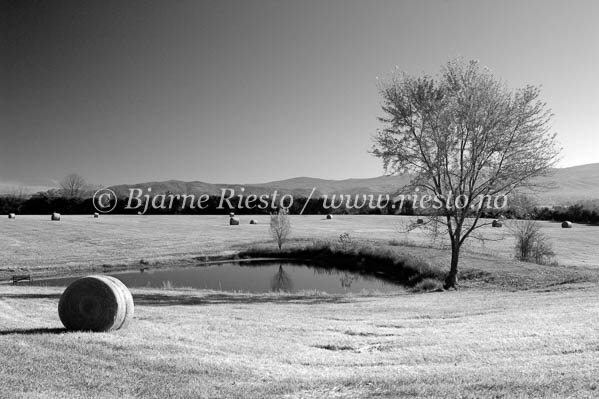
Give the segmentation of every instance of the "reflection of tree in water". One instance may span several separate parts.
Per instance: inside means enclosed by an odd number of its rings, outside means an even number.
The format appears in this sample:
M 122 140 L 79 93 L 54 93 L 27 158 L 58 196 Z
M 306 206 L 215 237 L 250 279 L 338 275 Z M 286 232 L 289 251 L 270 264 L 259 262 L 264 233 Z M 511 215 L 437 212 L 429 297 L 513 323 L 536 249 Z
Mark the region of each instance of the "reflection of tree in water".
M 357 281 L 357 276 L 351 275 L 352 274 L 346 272 L 341 278 L 340 276 L 341 286 L 344 288 L 350 288 L 352 284 L 356 279 Z
M 272 291 L 287 292 L 291 292 L 293 288 L 293 284 L 291 279 L 289 275 L 283 269 L 282 265 L 280 265 L 278 270 L 276 274 L 271 278 L 270 286 Z

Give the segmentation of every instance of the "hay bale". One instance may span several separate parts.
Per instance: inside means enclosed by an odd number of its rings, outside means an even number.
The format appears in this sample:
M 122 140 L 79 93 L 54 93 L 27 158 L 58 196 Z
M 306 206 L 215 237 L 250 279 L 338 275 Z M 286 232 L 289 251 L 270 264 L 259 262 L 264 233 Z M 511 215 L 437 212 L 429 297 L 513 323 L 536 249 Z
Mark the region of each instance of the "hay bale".
M 327 214 L 326 217 L 327 220 L 329 220 L 333 218 L 332 214 Z
M 422 218 L 418 218 L 416 222 L 418 224 L 424 224 L 424 220 Z
M 502 226 L 502 222 L 496 219 L 492 221 L 492 227 L 501 228 Z
M 60 221 L 61 216 L 60 214 L 55 212 L 51 216 L 51 220 L 54 221 Z
M 230 218 L 229 224 L 232 225 L 239 225 L 240 221 L 237 217 L 234 216 Z
M 16 217 L 17 216 L 13 213 L 9 213 L 8 216 L 9 219 L 15 219 Z
M 66 328 L 73 331 L 93 331 L 98 332 L 118 330 L 127 326 L 132 320 L 134 313 L 134 304 L 131 294 L 125 285 L 114 277 L 94 275 L 82 278 L 75 281 L 64 291 L 60 299 L 58 309 L 60 319 Z
M 95 212 L 97 213 L 94 213 L 93 217 L 95 218 L 99 218 L 99 213 Z
M 232 219 L 235 215 L 235 213 L 234 212 L 230 212 L 229 215 Z
M 258 224 L 258 223 L 255 219 L 251 219 L 249 223 L 252 224 Z
M 572 228 L 572 222 L 568 221 L 564 221 L 563 223 L 562 221 L 561 227 L 564 228 Z

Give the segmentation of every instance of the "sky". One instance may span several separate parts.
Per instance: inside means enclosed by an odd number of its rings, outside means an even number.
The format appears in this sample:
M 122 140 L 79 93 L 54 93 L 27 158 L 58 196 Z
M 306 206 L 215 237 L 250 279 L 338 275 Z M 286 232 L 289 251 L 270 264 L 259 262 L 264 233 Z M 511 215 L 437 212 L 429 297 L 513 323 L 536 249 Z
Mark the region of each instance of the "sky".
M 78 173 L 91 183 L 105 185 L 174 179 L 218 183 L 258 183 L 300 176 L 336 179 L 382 176 L 382 162 L 368 153 L 381 116 L 377 77 L 387 77 L 396 67 L 411 74 L 435 74 L 449 60 L 459 57 L 478 60 L 514 89 L 529 84 L 542 85 L 542 98 L 554 112 L 553 127 L 563 148 L 560 167 L 599 162 L 599 1 L 357 1 L 343 0 L 301 1 L 229 0 L 207 1 L 62 1 L 0 0 L 0 185 L 51 186 L 69 173 Z

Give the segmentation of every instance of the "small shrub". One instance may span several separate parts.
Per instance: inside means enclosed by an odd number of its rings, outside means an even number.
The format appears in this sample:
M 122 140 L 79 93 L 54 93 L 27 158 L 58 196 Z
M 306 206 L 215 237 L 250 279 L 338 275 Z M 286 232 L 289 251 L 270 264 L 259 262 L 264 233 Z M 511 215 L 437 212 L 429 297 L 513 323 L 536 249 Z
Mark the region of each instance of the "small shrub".
M 436 292 L 443 291 L 443 283 L 436 279 L 430 278 L 426 278 L 416 284 L 413 289 L 414 292 Z
M 547 236 L 541 232 L 541 227 L 539 223 L 533 220 L 518 220 L 513 222 L 511 229 L 516 240 L 515 251 L 516 258 L 521 261 L 533 262 L 539 264 L 549 264 L 555 255 L 550 242 Z
M 352 240 L 349 234 L 350 233 L 344 232 L 346 233 L 342 233 L 339 237 L 339 241 L 344 248 L 352 245 Z

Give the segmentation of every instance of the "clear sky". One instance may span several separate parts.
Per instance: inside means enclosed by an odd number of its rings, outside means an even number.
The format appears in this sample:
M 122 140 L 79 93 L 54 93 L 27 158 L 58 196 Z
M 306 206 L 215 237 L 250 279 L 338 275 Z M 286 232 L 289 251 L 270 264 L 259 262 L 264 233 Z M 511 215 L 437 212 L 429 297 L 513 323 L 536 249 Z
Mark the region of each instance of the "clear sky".
M 376 77 L 384 77 L 396 66 L 413 74 L 437 72 L 444 63 L 457 56 L 478 59 L 514 88 L 527 84 L 542 85 L 543 98 L 555 114 L 554 127 L 564 148 L 561 167 L 599 162 L 599 1 L 323 1 L 155 1 L 1 1 L 0 76 L 0 184 L 49 185 L 69 173 L 77 172 L 91 182 L 104 185 L 168 179 L 199 180 L 217 183 L 255 183 L 300 176 L 331 178 L 371 177 L 383 174 L 380 161 L 367 153 L 377 126 L 380 106 Z

